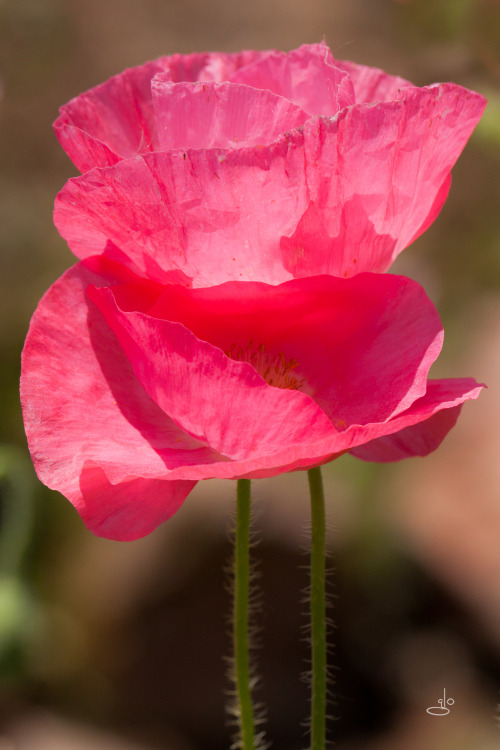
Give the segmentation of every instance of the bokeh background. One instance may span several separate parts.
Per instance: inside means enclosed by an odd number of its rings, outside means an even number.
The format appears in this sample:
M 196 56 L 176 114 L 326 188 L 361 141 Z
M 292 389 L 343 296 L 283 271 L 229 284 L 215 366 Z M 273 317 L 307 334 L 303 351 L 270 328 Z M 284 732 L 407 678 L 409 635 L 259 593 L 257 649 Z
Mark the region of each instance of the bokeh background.
M 389 466 L 368 465 L 345 456 L 324 469 L 330 522 L 332 713 L 330 735 L 338 750 L 492 750 L 500 746 L 500 183 L 500 0 L 232 0 L 0 0 L 0 243 L 1 442 L 0 461 L 0 750 L 220 750 L 230 747 L 230 732 L 224 710 L 229 646 L 227 572 L 234 485 L 213 481 L 199 485 L 178 514 L 146 539 L 124 544 L 93 538 L 64 498 L 43 488 L 36 479 L 26 449 L 17 394 L 20 352 L 31 314 L 45 290 L 74 260 L 52 225 L 52 203 L 57 192 L 76 171 L 56 142 L 50 126 L 61 103 L 123 69 L 164 54 L 215 49 L 290 48 L 324 38 L 337 56 L 380 67 L 420 84 L 453 79 L 488 96 L 487 112 L 456 167 L 450 197 L 438 220 L 401 258 L 394 270 L 420 280 L 440 310 L 448 337 L 436 375 L 473 376 L 490 386 L 477 402 L 466 405 L 456 429 L 434 455 Z M 256 548 L 261 596 L 255 619 L 262 628 L 256 659 L 261 680 L 257 698 L 267 703 L 268 736 L 276 750 L 297 750 L 306 746 L 307 686 L 299 677 L 307 668 L 306 610 L 308 498 L 305 477 L 299 474 L 254 483 Z M 444 697 L 455 700 L 446 718 L 425 712 Z

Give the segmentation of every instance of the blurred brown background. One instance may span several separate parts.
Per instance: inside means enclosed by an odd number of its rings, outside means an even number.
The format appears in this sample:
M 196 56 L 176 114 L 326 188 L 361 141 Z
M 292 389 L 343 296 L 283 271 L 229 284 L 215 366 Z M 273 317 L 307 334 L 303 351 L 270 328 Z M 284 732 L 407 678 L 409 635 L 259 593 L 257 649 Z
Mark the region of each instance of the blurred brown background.
M 92 538 L 65 499 L 39 486 L 27 457 L 17 394 L 20 352 L 31 314 L 44 291 L 74 259 L 52 226 L 52 203 L 57 192 L 76 171 L 58 145 L 50 127 L 62 102 L 127 67 L 173 52 L 275 47 L 285 49 L 325 38 L 336 56 L 380 67 L 420 84 L 452 79 L 489 97 L 487 112 L 454 171 L 451 195 L 437 222 L 401 258 L 394 270 L 421 280 L 441 312 L 448 338 L 436 375 L 473 376 L 490 386 L 477 403 L 467 404 L 456 429 L 433 456 L 388 466 L 367 465 L 346 457 L 326 468 L 332 573 L 332 711 L 331 736 L 339 750 L 491 750 L 500 746 L 500 301 L 500 0 L 255 0 L 251 2 L 217 0 L 0 0 L 0 235 L 0 315 L 2 423 L 0 429 L 0 750 L 221 750 L 230 744 L 224 711 L 228 601 L 225 569 L 230 556 L 227 527 L 233 506 L 233 484 L 212 482 L 199 485 L 178 515 L 145 540 L 123 544 Z M 254 482 L 261 604 L 255 618 L 263 628 L 257 659 L 262 680 L 258 698 L 268 703 L 268 734 L 276 750 L 297 750 L 306 746 L 307 689 L 299 674 L 307 668 L 308 647 L 303 632 L 308 505 L 305 477 L 294 474 L 280 479 Z M 430 716 L 425 708 L 437 705 L 444 692 L 455 701 L 447 717 Z

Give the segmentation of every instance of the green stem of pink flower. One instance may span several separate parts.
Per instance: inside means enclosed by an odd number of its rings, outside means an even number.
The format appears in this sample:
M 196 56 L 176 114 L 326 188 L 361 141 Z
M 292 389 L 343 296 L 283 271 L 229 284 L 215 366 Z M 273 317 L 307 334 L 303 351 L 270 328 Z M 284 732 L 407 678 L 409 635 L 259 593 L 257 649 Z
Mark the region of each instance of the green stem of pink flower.
M 254 712 L 252 702 L 249 651 L 249 582 L 250 578 L 249 563 L 250 529 L 250 480 L 240 478 L 237 482 L 237 514 L 235 540 L 235 559 L 233 617 L 233 642 L 236 679 L 237 703 L 239 727 L 240 746 L 242 750 L 255 750 Z
M 325 750 L 326 722 L 327 676 L 326 623 L 326 593 L 325 589 L 326 577 L 326 519 L 323 484 L 320 467 L 308 470 L 308 475 L 311 500 L 311 546 L 310 569 L 310 607 L 311 629 L 312 669 L 311 724 L 311 750 Z

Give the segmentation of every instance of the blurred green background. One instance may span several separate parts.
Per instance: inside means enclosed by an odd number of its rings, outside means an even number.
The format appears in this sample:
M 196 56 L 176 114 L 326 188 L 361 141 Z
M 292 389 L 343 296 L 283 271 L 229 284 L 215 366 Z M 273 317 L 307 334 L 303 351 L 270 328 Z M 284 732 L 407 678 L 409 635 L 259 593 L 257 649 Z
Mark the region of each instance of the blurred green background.
M 76 171 L 57 143 L 50 126 L 63 102 L 125 68 L 173 52 L 273 47 L 287 49 L 324 38 L 336 56 L 383 68 L 420 85 L 450 79 L 486 94 L 490 106 L 455 169 L 450 198 L 435 224 L 402 256 L 394 270 L 421 280 L 440 310 L 448 339 L 436 375 L 473 376 L 490 386 L 477 403 L 467 404 L 455 430 L 433 456 L 389 466 L 367 465 L 346 457 L 325 468 L 330 526 L 332 609 L 332 737 L 340 750 L 492 750 L 500 745 L 500 331 L 500 0 L 257 0 L 246 2 L 187 0 L 0 0 L 0 242 L 0 341 L 2 349 L 0 455 L 0 750 L 223 750 L 230 742 L 224 707 L 229 600 L 225 570 L 231 552 L 226 528 L 233 509 L 233 485 L 214 481 L 198 486 L 179 514 L 145 540 L 123 544 L 92 538 L 66 500 L 38 484 L 27 453 L 18 401 L 19 357 L 31 314 L 45 290 L 74 260 L 51 223 L 54 195 Z M 307 669 L 308 645 L 304 636 L 308 499 L 303 475 L 254 482 L 261 602 L 255 618 L 263 628 L 256 656 L 262 681 L 257 697 L 268 704 L 268 735 L 277 750 L 296 750 L 306 746 L 307 688 L 299 674 Z M 447 717 L 431 717 L 425 708 L 437 705 L 444 692 L 455 701 Z

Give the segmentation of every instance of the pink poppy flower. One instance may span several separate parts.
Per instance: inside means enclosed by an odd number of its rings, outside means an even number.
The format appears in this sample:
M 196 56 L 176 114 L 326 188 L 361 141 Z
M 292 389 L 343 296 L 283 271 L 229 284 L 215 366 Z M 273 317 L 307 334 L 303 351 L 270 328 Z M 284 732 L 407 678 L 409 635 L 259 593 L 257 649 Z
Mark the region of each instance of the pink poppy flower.
M 325 43 L 303 46 L 287 54 L 278 51 L 173 55 L 130 69 L 67 103 L 54 126 L 60 142 L 84 175 L 69 182 L 56 200 L 55 223 L 78 259 L 100 254 L 124 264 L 135 273 L 159 282 L 178 281 L 196 288 L 235 279 L 279 284 L 294 278 L 324 274 L 348 277 L 364 271 L 386 271 L 397 255 L 428 227 L 444 204 L 450 185 L 450 172 L 484 109 L 484 97 L 451 83 L 419 87 L 373 68 L 334 59 Z
M 37 473 L 44 484 L 63 493 L 74 505 L 89 528 L 98 535 L 125 541 L 146 535 L 176 511 L 199 479 L 266 477 L 325 464 L 348 451 L 365 460 L 389 461 L 433 451 L 455 423 L 463 401 L 477 397 L 481 388 L 473 379 L 428 380 L 428 370 L 440 352 L 443 332 L 437 312 L 419 285 L 401 276 L 362 273 L 348 280 L 326 275 L 286 281 L 278 285 L 237 281 L 196 289 L 177 284 L 164 285 L 138 277 L 112 261 L 96 257 L 75 265 L 49 289 L 34 315 L 23 354 L 21 393 L 27 437 Z

